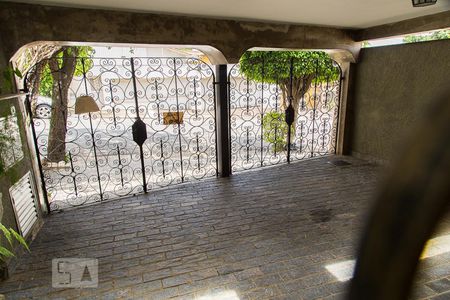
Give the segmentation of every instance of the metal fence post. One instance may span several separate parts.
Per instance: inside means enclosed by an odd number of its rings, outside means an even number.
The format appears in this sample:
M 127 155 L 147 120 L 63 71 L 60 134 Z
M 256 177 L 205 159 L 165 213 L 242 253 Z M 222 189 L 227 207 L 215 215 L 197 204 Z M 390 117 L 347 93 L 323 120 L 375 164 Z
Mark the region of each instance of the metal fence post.
M 290 163 L 291 144 L 292 124 L 293 124 L 295 120 L 296 112 L 294 109 L 292 104 L 293 100 L 293 58 L 291 58 L 290 63 L 289 89 L 288 94 L 289 100 L 289 104 L 285 111 L 285 120 L 288 126 L 287 135 L 287 162 Z
M 231 173 L 231 153 L 229 121 L 229 109 L 227 69 L 227 65 L 216 65 L 216 80 L 215 84 L 216 104 L 216 121 L 217 139 L 216 143 L 217 151 L 217 162 L 218 173 L 220 177 L 228 177 Z
M 139 148 L 141 168 L 143 185 L 143 189 L 144 193 L 147 193 L 147 185 L 145 167 L 143 147 L 144 142 L 147 138 L 147 134 L 146 127 L 145 123 L 141 120 L 139 110 L 138 92 L 137 89 L 136 76 L 134 62 L 134 58 L 130 58 L 131 68 L 131 77 L 133 85 L 133 93 L 135 102 L 136 112 L 136 121 L 133 123 L 132 128 L 133 140 L 138 144 Z

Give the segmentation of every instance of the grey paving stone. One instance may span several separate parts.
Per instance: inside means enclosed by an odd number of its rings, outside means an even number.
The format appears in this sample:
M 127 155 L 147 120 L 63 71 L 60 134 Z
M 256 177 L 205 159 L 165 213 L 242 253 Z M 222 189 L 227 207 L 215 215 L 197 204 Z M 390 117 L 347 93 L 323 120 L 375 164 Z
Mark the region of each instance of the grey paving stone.
M 450 298 L 450 292 L 447 292 L 440 294 L 436 296 L 429 298 L 432 300 L 449 300 Z
M 146 282 L 138 284 L 134 284 L 131 288 L 131 289 L 133 296 L 138 296 L 145 295 L 151 292 L 158 290 L 162 288 L 162 284 L 161 280 L 156 280 L 154 281 Z
M 448 278 L 443 278 L 441 279 L 426 283 L 426 285 L 436 292 L 438 293 L 442 293 L 448 291 L 450 291 L 450 279 Z M 450 268 L 449 270 L 449 277 L 450 275 Z
M 130 197 L 66 211 L 49 217 L 31 247 L 31 253 L 21 256 L 15 273 L 6 281 L 0 284 L 0 290 L 7 298 L 116 299 L 193 299 L 200 296 L 232 293 L 242 299 L 339 299 L 346 292 L 347 284 L 339 282 L 325 267 L 329 264 L 352 259 L 376 185 L 380 168 L 363 161 L 348 157 L 352 165 L 342 168 L 327 164 L 327 157 L 236 174 L 229 178 L 219 178 L 152 191 L 145 195 Z M 51 259 L 57 257 L 99 257 L 99 287 L 95 289 L 73 289 L 55 290 L 51 288 Z M 427 298 L 448 299 L 450 288 L 448 284 L 450 253 L 445 253 L 438 256 L 426 259 L 420 265 L 413 299 Z M 444 235 L 450 233 L 450 217 L 438 232 Z
M 163 286 L 164 288 L 169 287 L 171 287 L 181 285 L 187 283 L 191 281 L 191 279 L 190 275 L 186 274 L 182 274 L 184 275 L 179 275 L 171 277 L 166 278 L 162 280 Z

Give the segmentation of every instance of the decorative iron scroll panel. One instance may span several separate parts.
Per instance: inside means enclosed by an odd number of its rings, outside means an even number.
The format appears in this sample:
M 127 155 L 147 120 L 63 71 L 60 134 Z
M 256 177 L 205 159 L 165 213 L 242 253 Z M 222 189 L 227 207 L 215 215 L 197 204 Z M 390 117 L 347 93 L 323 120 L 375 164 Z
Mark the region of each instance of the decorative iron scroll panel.
M 229 84 L 231 157 L 232 171 L 237 171 L 278 164 L 290 161 L 334 154 L 336 150 L 336 143 L 342 72 L 338 64 L 330 59 L 328 63 L 333 74 L 333 77 L 320 73 L 319 68 L 312 74 L 312 78 L 321 78 L 307 83 L 305 78 L 295 78 L 295 74 L 287 76 L 280 74 L 280 79 L 274 79 L 272 70 L 272 79 L 264 80 L 265 68 L 268 62 L 255 62 L 252 73 L 261 72 L 259 80 L 251 80 L 246 77 L 238 64 L 231 67 L 228 77 Z M 296 85 L 295 80 L 305 81 L 297 84 L 298 94 L 302 95 L 298 100 L 295 118 L 291 128 L 291 141 L 288 145 L 288 125 L 285 120 L 285 110 L 289 100 L 289 76 L 292 76 L 294 89 Z M 300 62 L 294 60 L 286 61 L 286 65 L 300 63 Z
M 65 155 L 61 161 L 51 161 L 49 145 L 53 114 L 62 113 L 54 105 L 55 101 L 61 101 L 61 95 L 51 91 L 51 116 L 38 116 L 35 107 L 42 101 L 34 81 L 39 71 L 41 84 L 53 80 L 59 80 L 60 93 L 64 93 L 63 76 L 69 76 L 59 69 L 56 74 L 37 64 L 27 76 L 27 85 L 30 90 L 31 107 L 36 144 L 51 210 L 136 194 L 156 188 L 217 175 L 215 113 L 214 74 L 210 66 L 195 58 L 132 58 L 115 59 L 109 58 L 77 58 L 75 72 L 68 88 L 66 132 L 64 141 Z M 75 115 L 75 99 L 83 95 L 92 96 L 101 111 Z M 133 139 L 132 126 L 139 117 L 145 123 L 147 138 L 141 148 Z M 164 115 L 179 116 L 177 120 L 169 122 L 164 121 Z M 60 58 L 57 63 L 61 66 L 64 62 Z M 49 60 L 40 63 L 47 65 Z

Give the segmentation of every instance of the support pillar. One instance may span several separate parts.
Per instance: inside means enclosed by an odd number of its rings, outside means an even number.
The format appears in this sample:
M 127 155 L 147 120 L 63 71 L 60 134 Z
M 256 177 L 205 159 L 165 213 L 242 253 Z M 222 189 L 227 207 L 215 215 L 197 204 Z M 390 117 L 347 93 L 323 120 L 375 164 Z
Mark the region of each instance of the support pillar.
M 216 119 L 217 141 L 216 145 L 217 149 L 217 161 L 218 175 L 221 177 L 228 177 L 231 173 L 231 150 L 230 139 L 229 116 L 228 82 L 227 71 L 227 65 L 216 65 L 216 80 L 215 84 L 216 104 Z

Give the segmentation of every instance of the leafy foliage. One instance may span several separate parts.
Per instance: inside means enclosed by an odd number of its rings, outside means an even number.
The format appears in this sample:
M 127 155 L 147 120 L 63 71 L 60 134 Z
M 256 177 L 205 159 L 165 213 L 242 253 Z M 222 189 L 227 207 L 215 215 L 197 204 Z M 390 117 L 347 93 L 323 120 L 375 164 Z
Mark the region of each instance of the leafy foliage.
M 278 152 L 282 151 L 286 148 L 287 144 L 287 140 L 288 126 L 285 120 L 285 114 L 280 112 L 269 112 L 263 116 L 263 136 L 264 140 L 272 145 L 274 151 Z
M 7 228 L 2 224 L 0 222 L 0 230 L 8 242 L 10 249 L 8 249 L 8 248 L 4 246 L 0 246 L 0 260 L 5 261 L 7 258 L 15 256 L 13 252 L 9 250 L 13 248 L 13 241 L 15 240 L 20 243 L 19 244 L 30 252 L 30 250 L 26 242 L 23 237 L 14 230 L 11 228 Z
M 370 47 L 371 45 L 369 41 L 364 41 L 361 43 L 361 47 L 364 48 Z
M 0 79 L 0 94 L 9 93 L 7 92 L 12 92 L 14 86 L 13 85 L 14 75 L 18 77 L 18 78 L 22 78 L 23 76 L 19 69 L 17 68 L 13 69 L 10 65 L 2 71 L 2 75 Z
M 427 41 L 450 39 L 450 29 L 445 29 L 447 30 L 442 30 L 434 31 L 434 32 L 430 34 L 412 35 L 406 36 L 403 38 L 403 42 L 406 43 L 411 43 Z
M 39 89 L 39 94 L 43 96 L 50 97 L 52 96 L 52 92 L 53 80 L 52 76 L 50 74 L 51 72 L 49 67 L 48 64 L 46 64 L 42 73 L 41 78 Z
M 47 63 L 44 68 L 40 79 L 39 94 L 48 97 L 52 97 L 53 79 L 49 65 Z M 69 48 L 69 53 L 76 48 L 78 52 L 78 57 L 84 57 L 88 58 L 92 57 L 94 53 L 94 49 L 89 46 L 78 46 Z M 74 76 L 81 76 L 83 73 L 83 69 L 81 65 L 81 60 L 77 60 L 77 65 L 75 69 Z M 86 59 L 85 62 L 85 72 L 92 68 L 93 64 L 92 60 Z M 58 59 L 61 66 L 63 59 L 63 51 L 58 51 L 56 55 L 56 59 Z
M 282 92 L 281 109 L 285 109 L 288 105 L 288 92 L 292 83 L 292 104 L 296 116 L 301 98 L 306 94 L 312 83 L 318 83 L 339 80 L 340 74 L 340 70 L 328 54 L 322 51 L 246 51 L 240 60 L 240 72 L 252 81 L 278 84 Z M 288 126 L 285 121 L 284 112 L 272 112 L 264 115 L 263 120 L 264 140 L 273 145 L 275 151 L 281 151 L 285 149 L 287 144 L 287 136 Z M 291 67 L 292 69 L 292 79 L 291 76 Z
M 322 51 L 246 51 L 240 60 L 240 72 L 244 74 L 248 79 L 260 82 L 275 83 L 285 82 L 290 79 L 290 73 L 291 61 L 293 66 L 293 78 L 301 78 L 310 75 L 314 75 L 314 82 L 321 82 L 329 80 L 336 80 L 339 76 L 339 69 L 333 65 L 333 61 L 328 54 Z
M 14 138 L 13 138 L 6 134 L 4 133 L 8 132 L 9 128 L 8 116 L 6 116 L 6 119 L 4 123 L 4 127 L 3 130 L 0 130 L 0 175 L 2 175 L 5 171 L 5 163 L 3 157 L 2 159 L 2 155 L 5 151 L 10 145 L 10 144 L 14 142 Z

